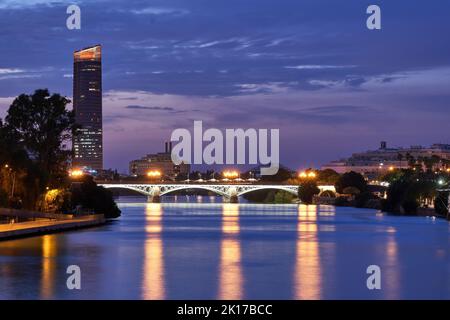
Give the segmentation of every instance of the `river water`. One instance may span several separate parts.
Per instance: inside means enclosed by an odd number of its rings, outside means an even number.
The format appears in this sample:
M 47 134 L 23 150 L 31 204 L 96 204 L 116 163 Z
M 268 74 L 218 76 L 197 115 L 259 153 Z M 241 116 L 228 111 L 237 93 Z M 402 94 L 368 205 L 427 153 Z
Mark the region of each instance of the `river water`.
M 121 218 L 102 227 L 57 234 L 0 242 L 0 299 L 450 299 L 450 225 L 447 221 L 428 217 L 393 217 L 375 210 L 324 206 L 286 205 L 227 204 L 218 203 L 219 199 L 207 197 L 190 198 L 191 203 L 179 203 L 168 197 L 163 204 L 146 203 L 144 198 L 121 197 L 118 202 L 122 212 Z M 369 290 L 366 286 L 368 265 L 378 265 L 381 271 L 381 290 Z M 78 265 L 81 271 L 81 290 L 67 290 L 67 267 L 71 265 Z

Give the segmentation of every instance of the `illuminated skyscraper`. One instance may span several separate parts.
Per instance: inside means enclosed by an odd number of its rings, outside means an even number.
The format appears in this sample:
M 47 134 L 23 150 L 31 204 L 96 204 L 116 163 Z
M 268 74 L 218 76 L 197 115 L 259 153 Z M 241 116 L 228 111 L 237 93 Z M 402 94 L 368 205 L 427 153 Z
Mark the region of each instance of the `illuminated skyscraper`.
M 81 126 L 73 140 L 73 148 L 74 154 L 73 163 L 73 167 L 85 167 L 99 171 L 103 169 L 102 117 L 102 77 L 101 46 L 97 45 L 74 52 L 73 100 L 73 105 L 75 113 L 75 120 L 77 124 Z

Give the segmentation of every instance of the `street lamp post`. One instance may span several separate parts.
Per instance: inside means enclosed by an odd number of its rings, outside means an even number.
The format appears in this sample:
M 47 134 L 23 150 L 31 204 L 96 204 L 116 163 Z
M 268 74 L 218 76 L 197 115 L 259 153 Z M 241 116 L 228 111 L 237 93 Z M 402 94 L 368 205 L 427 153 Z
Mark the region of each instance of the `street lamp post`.
M 12 183 L 11 194 L 11 198 L 15 197 L 14 196 L 15 186 L 16 176 L 16 172 L 14 171 L 12 171 Z

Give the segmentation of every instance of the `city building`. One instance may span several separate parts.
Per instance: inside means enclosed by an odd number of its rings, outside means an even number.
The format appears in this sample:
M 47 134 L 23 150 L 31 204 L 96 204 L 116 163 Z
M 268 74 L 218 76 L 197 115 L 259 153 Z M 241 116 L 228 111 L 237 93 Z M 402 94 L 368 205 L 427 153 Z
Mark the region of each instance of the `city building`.
M 140 159 L 131 161 L 129 164 L 129 172 L 131 176 L 146 176 L 149 172 L 154 171 L 160 172 L 163 177 L 170 179 L 174 179 L 180 174 L 186 177 L 190 172 L 190 164 L 186 164 L 182 163 L 180 165 L 176 165 L 173 163 L 171 158 L 172 144 L 171 142 L 165 142 L 165 152 L 161 153 L 153 154 L 149 154 L 145 156 Z
M 74 52 L 73 87 L 73 106 L 75 114 L 75 121 L 80 127 L 73 139 L 73 156 L 72 167 L 78 168 L 95 173 L 103 169 L 102 113 L 102 69 L 101 48 L 100 44 Z
M 409 168 L 411 164 L 421 159 L 427 159 L 438 158 L 442 160 L 433 164 L 434 169 L 448 168 L 448 163 L 450 160 L 450 145 L 444 144 L 434 144 L 430 147 L 416 146 L 412 146 L 408 148 L 388 148 L 387 143 L 383 141 L 379 149 L 360 153 L 355 153 L 349 158 L 331 162 L 322 166 L 321 170 L 328 169 L 332 169 L 341 174 L 347 172 L 354 171 L 365 175 L 368 177 L 374 177 L 379 174 L 388 172 L 390 170 L 396 169 Z

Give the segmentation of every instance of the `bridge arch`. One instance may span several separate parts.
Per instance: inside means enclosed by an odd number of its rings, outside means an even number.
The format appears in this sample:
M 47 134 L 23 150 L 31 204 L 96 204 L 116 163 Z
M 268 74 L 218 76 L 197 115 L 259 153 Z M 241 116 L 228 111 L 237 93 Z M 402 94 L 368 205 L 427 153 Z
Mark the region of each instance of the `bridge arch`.
M 149 193 L 147 190 L 131 186 L 127 185 L 116 185 L 113 184 L 109 185 L 99 185 L 107 189 L 118 189 L 129 190 L 134 191 L 138 193 L 146 196 L 150 195 L 150 191 Z
M 224 191 L 219 188 L 211 187 L 203 185 L 182 185 L 184 186 L 179 186 L 170 188 L 162 187 L 160 192 L 160 196 L 166 195 L 177 191 L 195 189 L 204 190 L 212 192 L 218 195 L 226 197 L 230 195 L 225 191 Z
M 265 190 L 273 190 L 284 191 L 294 195 L 298 195 L 297 188 L 281 186 L 274 186 L 268 185 L 266 186 L 260 186 L 249 188 L 244 188 L 244 190 L 239 190 L 238 188 L 238 192 L 237 195 L 240 196 L 254 191 Z
M 181 190 L 196 189 L 206 190 L 225 197 L 229 198 L 237 196 L 241 196 L 250 192 L 260 190 L 279 190 L 287 192 L 296 196 L 298 193 L 298 185 L 279 185 L 245 184 L 164 184 L 99 184 L 99 185 L 109 189 L 128 189 L 147 196 L 161 196 Z M 334 186 L 319 186 L 320 191 L 322 192 L 318 195 L 325 196 L 336 197 L 336 192 Z
M 324 190 L 320 192 L 318 196 L 323 197 L 336 198 L 336 192 L 335 192 L 331 190 Z

